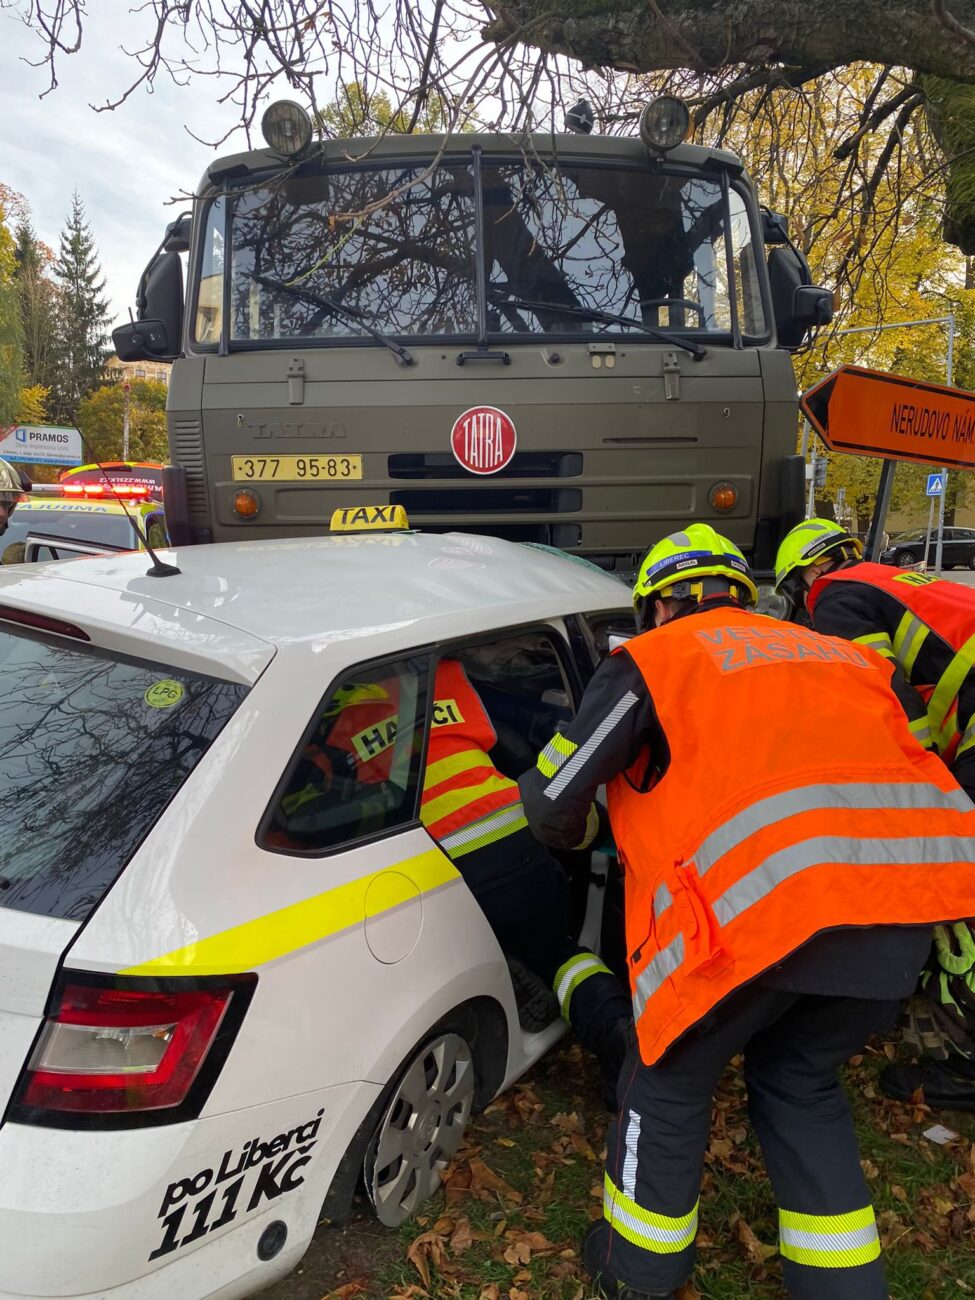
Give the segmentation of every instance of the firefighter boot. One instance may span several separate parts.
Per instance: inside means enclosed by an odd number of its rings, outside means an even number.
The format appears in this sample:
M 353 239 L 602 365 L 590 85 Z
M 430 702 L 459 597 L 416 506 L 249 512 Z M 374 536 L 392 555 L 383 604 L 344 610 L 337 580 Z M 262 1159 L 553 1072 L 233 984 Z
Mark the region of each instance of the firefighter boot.
M 600 1295 L 606 1300 L 671 1300 L 676 1300 L 676 1292 L 649 1292 L 637 1289 L 617 1280 L 608 1270 L 605 1263 L 608 1252 L 609 1224 L 603 1219 L 592 1224 L 582 1238 L 581 1251 L 584 1268 L 592 1279 Z

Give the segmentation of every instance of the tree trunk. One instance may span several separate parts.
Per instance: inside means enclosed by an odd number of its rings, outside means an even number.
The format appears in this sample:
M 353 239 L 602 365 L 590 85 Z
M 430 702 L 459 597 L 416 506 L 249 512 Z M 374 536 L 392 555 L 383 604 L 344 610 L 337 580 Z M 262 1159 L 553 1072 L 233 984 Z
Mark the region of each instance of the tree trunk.
M 736 64 L 835 67 L 858 61 L 901 66 L 954 81 L 975 82 L 975 0 L 949 0 L 947 15 L 941 7 L 943 0 L 746 0 L 563 0 L 509 0 L 488 4 L 496 19 L 485 30 L 485 37 L 499 41 L 514 39 L 580 60 L 585 65 L 645 72 L 680 67 L 706 72 Z

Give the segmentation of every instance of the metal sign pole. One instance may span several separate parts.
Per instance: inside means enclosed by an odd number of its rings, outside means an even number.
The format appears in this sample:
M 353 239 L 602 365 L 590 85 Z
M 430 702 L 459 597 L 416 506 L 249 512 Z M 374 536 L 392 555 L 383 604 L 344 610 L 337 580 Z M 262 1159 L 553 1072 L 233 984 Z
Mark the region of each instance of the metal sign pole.
M 889 507 L 896 462 L 884 458 L 878 487 L 875 510 L 870 526 L 865 549 L 865 553 L 868 559 L 875 562 L 879 560 L 883 545 L 883 524 Z
M 935 576 L 941 576 L 942 570 L 944 525 L 947 490 L 947 467 L 942 467 L 942 471 L 945 475 L 944 489 L 940 496 L 938 532 L 935 563 Z M 946 366 L 947 383 L 950 388 L 953 382 L 953 369 L 955 330 L 955 317 L 953 313 L 947 316 L 948 332 Z
M 929 515 L 925 540 L 924 557 L 924 567 L 926 572 L 929 559 L 930 546 L 934 520 L 934 515 L 936 498 L 933 495 L 930 499 Z

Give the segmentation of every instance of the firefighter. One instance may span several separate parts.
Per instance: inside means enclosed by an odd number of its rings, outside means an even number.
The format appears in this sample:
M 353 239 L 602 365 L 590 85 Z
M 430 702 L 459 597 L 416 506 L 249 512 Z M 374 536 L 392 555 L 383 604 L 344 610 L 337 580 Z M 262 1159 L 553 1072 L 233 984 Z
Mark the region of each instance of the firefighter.
M 6 460 L 0 459 L 0 537 L 6 530 L 10 519 L 18 503 L 24 500 L 26 494 L 30 492 L 32 485 L 30 479 L 23 473 L 17 470 Z
M 806 610 L 815 629 L 866 646 L 887 658 L 893 664 L 893 684 L 916 738 L 939 753 L 968 796 L 975 797 L 975 590 L 926 574 L 862 561 L 862 544 L 834 521 L 811 519 L 793 528 L 780 545 L 776 561 L 776 587 Z M 975 1054 L 969 1044 L 975 1035 L 975 1011 L 971 990 L 960 1002 L 956 994 L 961 980 L 975 981 L 975 949 L 969 927 L 962 922 L 951 931 L 939 927 L 920 995 L 909 1007 L 905 1036 L 908 1043 L 934 1060 L 889 1066 L 881 1075 L 880 1085 L 889 1096 L 906 1101 L 921 1087 L 928 1105 L 975 1110 Z
M 750 1109 L 779 1205 L 779 1246 L 788 1293 L 799 1300 L 888 1300 L 879 1239 L 838 1069 L 878 1029 L 889 1025 L 918 978 L 934 922 L 966 915 L 975 907 L 975 810 L 943 765 L 914 741 L 890 684 L 890 664 L 870 651 L 750 612 L 758 593 L 741 551 L 707 525 L 695 524 L 653 546 L 641 566 L 633 594 L 640 634 L 607 657 L 594 676 L 575 717 L 519 782 L 529 825 L 549 845 L 564 846 L 581 837 L 595 790 L 607 782 L 610 819 L 625 877 L 627 949 L 638 1042 L 621 1072 L 618 1113 L 608 1139 L 603 1218 L 583 1240 L 584 1264 L 608 1297 L 673 1296 L 692 1271 L 703 1160 L 709 1134 L 712 1092 L 730 1058 L 743 1051 Z
M 458 659 L 442 659 L 435 674 L 432 720 L 419 815 L 429 834 L 456 865 L 489 922 L 502 949 L 541 981 L 543 998 L 529 999 L 538 986 L 521 987 L 528 995 L 528 1025 L 539 1030 L 550 1021 L 551 991 L 555 993 L 561 1013 L 601 1065 L 609 1097 L 614 1099 L 618 1075 L 632 1036 L 632 1009 L 628 994 L 601 960 L 570 937 L 569 882 L 560 865 L 529 831 L 516 782 L 503 775 L 488 756 L 498 737 L 481 700 Z M 326 714 L 322 739 L 305 750 L 303 786 L 284 797 L 283 806 L 289 814 L 320 794 L 338 776 L 377 786 L 388 779 L 398 710 L 398 682 L 390 681 L 345 687 Z M 591 807 L 574 849 L 589 848 L 600 831 L 598 813 Z M 531 1025 L 533 1011 L 542 1018 Z

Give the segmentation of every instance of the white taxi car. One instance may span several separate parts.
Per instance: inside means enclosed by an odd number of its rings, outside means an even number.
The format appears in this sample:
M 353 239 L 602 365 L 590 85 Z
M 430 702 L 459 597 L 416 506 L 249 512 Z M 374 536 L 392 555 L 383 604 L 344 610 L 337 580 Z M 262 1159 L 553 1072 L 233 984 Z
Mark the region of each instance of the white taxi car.
M 400 1223 L 434 1190 L 471 1112 L 523 1073 L 563 1032 L 556 1006 L 546 1027 L 524 1031 L 507 962 L 473 898 L 416 816 L 433 666 L 442 654 L 460 657 L 499 735 L 492 759 L 512 776 L 524 771 L 576 699 L 610 632 L 633 627 L 628 590 L 614 579 L 552 555 L 484 537 L 400 532 L 193 547 L 163 553 L 181 572 L 164 578 L 148 572 L 145 552 L 0 569 L 0 1296 L 159 1300 L 249 1296 L 296 1265 L 322 1216 L 339 1217 L 363 1181 L 383 1222 Z M 400 711 L 388 777 L 380 790 L 348 782 L 310 804 L 288 798 L 301 786 L 305 745 L 348 691 L 396 678 Z M 583 942 L 598 943 L 603 891 L 590 883 L 589 861 L 578 878 L 577 915 Z

